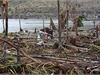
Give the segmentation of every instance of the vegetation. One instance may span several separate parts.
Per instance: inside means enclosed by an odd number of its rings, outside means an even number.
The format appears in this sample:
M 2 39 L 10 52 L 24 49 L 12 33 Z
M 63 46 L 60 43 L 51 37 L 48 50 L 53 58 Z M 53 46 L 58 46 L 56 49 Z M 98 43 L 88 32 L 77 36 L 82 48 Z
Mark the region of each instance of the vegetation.
M 56 0 L 9 0 L 9 18 L 18 18 L 18 9 L 17 11 L 18 3 L 19 3 L 21 15 L 21 18 L 42 18 L 42 12 L 44 11 L 45 18 L 50 17 L 54 17 L 52 18 L 57 17 L 57 5 L 55 4 L 57 4 Z M 74 0 L 70 3 L 72 4 L 79 7 L 76 8 L 78 12 L 84 13 L 85 11 L 89 13 L 90 15 L 93 11 L 94 9 L 97 13 L 99 11 L 100 5 L 99 7 L 100 1 L 98 0 L 93 1 L 95 0 L 91 0 L 91 2 L 87 2 L 86 0 L 84 1 L 79 1 L 81 0 L 74 2 L 76 0 Z M 61 5 L 61 10 L 64 10 L 65 12 L 66 4 L 65 6 L 65 1 L 63 0 L 60 1 Z
M 76 16 L 74 19 L 73 25 L 74 25 L 76 31 L 76 35 L 78 35 L 78 27 L 82 27 L 83 25 L 82 21 L 84 21 L 82 20 L 86 18 L 83 16 Z

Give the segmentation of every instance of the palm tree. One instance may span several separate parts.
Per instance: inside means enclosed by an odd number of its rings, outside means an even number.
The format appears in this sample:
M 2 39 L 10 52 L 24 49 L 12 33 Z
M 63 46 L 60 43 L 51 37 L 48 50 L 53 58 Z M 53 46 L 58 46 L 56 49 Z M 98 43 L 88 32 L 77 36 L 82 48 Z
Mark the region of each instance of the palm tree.
M 57 30 L 56 26 L 55 26 L 53 21 L 51 17 L 50 19 L 50 29 L 55 30 Z
M 77 37 L 78 35 L 78 27 L 84 26 L 83 25 L 82 20 L 86 18 L 83 16 L 77 16 L 74 18 L 74 22 L 73 23 L 75 28 L 76 34 Z
M 76 36 L 78 36 L 78 27 L 84 26 L 83 25 L 82 20 L 85 19 L 86 21 L 86 17 L 83 15 L 76 16 L 75 14 L 76 12 L 76 8 L 74 7 L 76 7 L 80 8 L 81 6 L 81 5 L 76 3 L 76 4 L 72 6 L 72 12 L 74 20 L 73 19 L 73 24 L 76 32 Z

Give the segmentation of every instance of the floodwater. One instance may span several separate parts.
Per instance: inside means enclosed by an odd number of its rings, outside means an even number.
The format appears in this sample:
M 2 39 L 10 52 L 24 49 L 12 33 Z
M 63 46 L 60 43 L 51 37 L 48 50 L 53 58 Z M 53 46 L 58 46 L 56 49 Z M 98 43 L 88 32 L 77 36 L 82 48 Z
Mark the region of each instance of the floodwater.
M 43 28 L 43 20 L 41 19 L 21 19 L 21 26 L 23 30 L 35 31 L 33 30 L 36 28 L 38 30 L 42 28 Z M 18 32 L 19 30 L 19 19 L 9 19 L 8 22 L 8 32 Z M 93 22 L 94 21 L 83 21 L 84 27 L 85 28 L 82 28 L 83 29 L 86 28 L 84 29 L 90 29 L 94 27 Z M 50 25 L 50 19 L 45 19 L 44 21 L 44 25 L 45 27 L 49 27 Z M 3 26 L 2 19 L 0 19 L 0 34 L 3 30 Z M 58 24 L 58 20 L 57 19 L 53 19 L 54 24 L 57 26 Z M 69 27 L 73 25 L 73 22 L 71 21 L 69 21 Z M 96 24 L 100 22 L 100 21 L 96 21 Z M 4 23 L 4 25 L 5 25 L 5 24 Z

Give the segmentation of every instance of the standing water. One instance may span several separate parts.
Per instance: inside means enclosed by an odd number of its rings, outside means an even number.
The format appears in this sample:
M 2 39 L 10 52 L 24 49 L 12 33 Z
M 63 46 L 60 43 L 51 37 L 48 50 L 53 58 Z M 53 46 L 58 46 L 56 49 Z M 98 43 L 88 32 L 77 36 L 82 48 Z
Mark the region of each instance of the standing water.
M 35 28 L 38 30 L 42 28 L 43 28 L 43 20 L 41 19 L 21 19 L 21 21 L 22 29 L 25 30 L 34 31 Z M 19 32 L 19 20 L 17 19 L 9 19 L 8 22 L 8 32 Z M 93 25 L 93 21 L 83 21 L 84 25 L 84 28 L 81 28 L 84 29 L 85 27 L 85 29 L 89 28 L 88 29 L 95 27 Z M 49 27 L 50 25 L 50 20 L 49 19 L 45 19 L 44 21 L 44 25 L 45 27 Z M 2 19 L 0 19 L 0 33 L 3 32 L 3 28 Z M 53 19 L 54 24 L 57 26 L 58 20 L 57 19 Z M 73 25 L 72 21 L 69 21 L 69 27 Z M 99 23 L 99 21 L 96 21 L 96 23 Z

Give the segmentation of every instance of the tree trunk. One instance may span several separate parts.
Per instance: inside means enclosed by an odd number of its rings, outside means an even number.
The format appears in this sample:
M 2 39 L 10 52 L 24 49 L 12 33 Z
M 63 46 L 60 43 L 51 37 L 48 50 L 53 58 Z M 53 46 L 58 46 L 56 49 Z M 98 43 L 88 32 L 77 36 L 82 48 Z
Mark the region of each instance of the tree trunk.
M 60 7 L 59 0 L 57 0 L 58 10 L 58 26 L 59 38 L 59 47 L 61 47 L 61 28 L 60 15 Z
M 6 18 L 5 22 L 6 20 L 6 31 L 5 35 L 8 36 L 8 1 L 6 0 L 5 6 Z
M 78 18 L 76 18 L 75 28 L 76 32 L 76 36 L 78 36 Z
M 5 40 L 7 40 L 8 32 L 8 0 L 5 0 L 5 9 L 6 21 L 5 19 L 6 25 L 5 36 L 4 35 Z M 5 63 L 6 57 L 6 51 L 4 51 L 2 57 L 2 58 Z M 7 48 L 7 46 L 5 42 L 4 44 L 4 50 L 8 49 Z
M 99 36 L 98 33 L 99 29 L 98 25 L 96 25 L 96 38 L 100 37 Z
M 24 30 L 22 29 L 21 26 L 20 14 L 19 3 L 18 4 L 18 12 L 19 22 L 20 32 Z
M 5 4 L 3 4 L 2 11 L 2 17 L 3 29 L 3 34 L 5 30 L 4 23 L 4 12 Z
M 43 30 L 44 28 L 44 9 L 43 11 L 42 17 L 43 21 Z
M 68 4 L 69 0 L 66 0 L 66 10 L 67 20 L 67 24 L 66 22 L 67 26 L 66 25 L 67 32 L 67 41 L 68 39 L 68 19 L 69 15 Z

